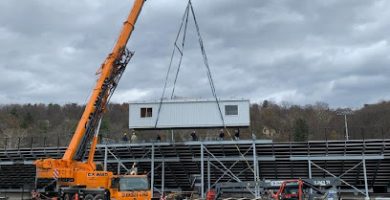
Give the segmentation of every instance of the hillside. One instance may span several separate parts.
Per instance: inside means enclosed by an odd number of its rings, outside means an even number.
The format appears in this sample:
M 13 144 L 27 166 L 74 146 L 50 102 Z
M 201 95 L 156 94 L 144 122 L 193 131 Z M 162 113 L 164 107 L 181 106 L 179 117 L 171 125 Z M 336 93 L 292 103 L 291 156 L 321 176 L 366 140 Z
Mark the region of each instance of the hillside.
M 319 103 L 304 106 L 292 105 L 285 103 L 281 105 L 266 101 L 265 102 L 252 104 L 250 109 L 251 115 L 251 128 L 241 130 L 241 138 L 251 138 L 251 132 L 258 138 L 267 138 L 282 141 L 287 141 L 291 140 L 300 141 L 322 139 L 344 139 L 345 134 L 344 121 L 344 115 L 338 115 L 341 109 L 330 109 L 326 103 Z M 66 141 L 72 135 L 83 109 L 83 105 L 71 104 L 62 105 L 54 104 L 25 104 L 23 105 L 14 104 L 0 106 L 0 137 L 5 139 L 1 140 L 9 146 L 15 146 L 18 141 L 4 138 L 21 138 L 22 143 L 30 143 L 33 136 L 33 143 L 39 142 L 43 142 L 40 138 L 46 137 L 44 143 L 53 144 Z M 390 122 L 385 119 L 390 119 L 390 102 L 383 102 L 365 106 L 352 112 L 354 113 L 348 116 L 348 123 L 350 139 L 371 138 L 378 138 L 389 137 Z M 128 128 L 128 104 L 111 104 L 103 119 L 101 127 L 101 137 L 119 140 L 124 132 L 129 132 Z M 144 131 L 138 134 L 140 140 L 156 138 L 157 133 L 161 135 L 162 139 L 171 139 L 171 130 L 161 130 L 157 131 Z M 203 130 L 196 130 L 201 138 L 213 138 L 217 136 L 218 129 Z M 189 133 L 193 130 L 175 130 L 175 140 L 186 140 L 190 138 Z

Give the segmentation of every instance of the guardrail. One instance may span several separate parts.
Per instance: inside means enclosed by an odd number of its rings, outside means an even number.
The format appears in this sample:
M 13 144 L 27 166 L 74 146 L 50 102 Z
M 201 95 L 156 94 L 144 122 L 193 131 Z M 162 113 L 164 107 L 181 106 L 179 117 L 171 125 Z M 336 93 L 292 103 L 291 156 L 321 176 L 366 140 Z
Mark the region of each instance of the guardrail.
M 275 142 L 302 142 L 316 140 L 345 140 L 345 130 L 340 130 L 330 127 L 314 130 L 309 130 L 309 134 L 303 137 L 303 140 L 297 140 L 295 135 L 296 133 L 294 129 L 286 130 L 274 130 L 269 134 L 252 132 L 253 133 L 245 132 L 241 133 L 240 139 L 265 139 L 272 140 Z M 51 134 L 55 136 L 33 137 L 7 137 L 0 139 L 0 149 L 15 149 L 45 147 L 63 147 L 68 145 L 71 139 L 71 134 Z M 135 141 L 131 141 L 131 136 L 126 139 L 110 138 L 101 137 L 99 141 L 103 144 L 128 143 L 157 142 L 172 142 L 170 143 L 191 141 L 193 140 L 190 134 L 192 130 L 186 131 L 181 130 L 180 132 L 174 133 L 176 135 L 171 135 L 171 132 L 165 132 L 161 140 L 157 140 L 157 132 L 145 134 L 140 131 L 137 134 L 138 139 Z M 379 127 L 372 128 L 349 128 L 349 140 L 380 139 L 389 138 L 389 131 Z M 209 132 L 205 135 L 199 135 L 197 140 L 202 141 L 210 141 L 221 140 L 218 135 L 218 132 L 212 133 Z M 231 138 L 229 134 L 225 133 L 223 140 L 229 140 L 234 139 L 234 132 L 231 131 Z

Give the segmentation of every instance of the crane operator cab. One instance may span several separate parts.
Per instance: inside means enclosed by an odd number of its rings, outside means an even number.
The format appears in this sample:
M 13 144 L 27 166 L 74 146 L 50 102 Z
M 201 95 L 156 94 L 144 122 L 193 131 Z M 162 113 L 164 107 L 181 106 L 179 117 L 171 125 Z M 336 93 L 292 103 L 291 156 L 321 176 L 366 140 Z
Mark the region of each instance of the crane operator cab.
M 149 183 L 148 179 L 146 175 L 122 175 L 118 176 L 114 176 L 112 179 L 111 184 L 111 195 L 114 199 L 121 200 L 128 199 L 147 200 L 151 199 L 151 195 Z

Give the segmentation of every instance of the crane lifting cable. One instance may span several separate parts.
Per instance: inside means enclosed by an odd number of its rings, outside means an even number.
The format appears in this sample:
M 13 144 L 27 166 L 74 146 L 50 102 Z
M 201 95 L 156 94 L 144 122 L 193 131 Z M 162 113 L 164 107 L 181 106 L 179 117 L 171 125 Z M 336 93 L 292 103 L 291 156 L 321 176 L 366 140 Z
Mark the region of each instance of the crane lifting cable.
M 175 82 L 176 84 L 178 74 L 179 72 L 184 51 L 185 37 L 187 29 L 188 19 L 189 7 L 189 3 L 186 8 L 183 16 L 182 19 L 174 44 L 173 50 L 171 56 L 167 73 L 165 79 L 164 83 L 163 90 L 159 103 L 159 105 L 156 119 L 155 124 L 155 128 L 157 127 L 161 110 L 162 105 L 167 87 L 169 79 L 169 74 L 170 74 L 173 62 L 176 52 L 176 50 L 178 50 L 180 54 L 180 58 L 178 66 L 177 74 L 176 75 Z M 179 38 L 181 34 L 184 36 L 182 36 L 181 49 L 178 45 Z M 172 99 L 174 94 L 174 90 L 173 88 L 171 95 L 171 99 Z M 184 33 L 182 34 L 182 31 L 184 25 Z
M 168 69 L 165 79 L 163 90 L 160 100 L 156 119 L 155 124 L 156 129 L 158 124 L 162 105 L 164 100 L 170 75 L 172 68 L 174 58 L 177 51 L 179 54 L 179 58 L 176 70 L 172 88 L 170 99 L 173 99 L 174 97 L 176 86 L 181 67 L 182 61 L 184 54 L 184 50 L 188 25 L 188 22 L 190 18 L 190 14 L 192 14 L 193 19 L 195 26 L 199 44 L 201 52 L 203 59 L 204 65 L 206 68 L 207 76 L 211 91 L 214 99 L 215 99 L 219 113 L 220 119 L 221 119 L 222 127 L 226 128 L 224 119 L 215 87 L 210 68 L 208 61 L 207 55 L 204 47 L 202 38 L 201 36 L 199 27 L 194 10 L 192 5 L 191 0 L 189 0 L 184 13 L 174 44 L 173 50 L 172 52 Z M 181 35 L 181 42 L 179 40 Z
M 182 18 L 178 32 L 174 43 L 169 65 L 167 73 L 165 79 L 163 90 L 160 100 L 155 123 L 155 128 L 157 128 L 161 109 L 164 99 L 168 84 L 170 72 L 171 72 L 174 58 L 177 52 L 179 52 L 179 60 L 177 66 L 171 93 L 170 100 L 174 98 L 175 89 L 182 62 L 182 59 L 184 55 L 184 49 L 186 40 L 186 36 L 188 27 L 189 16 L 191 13 L 196 29 L 196 33 L 198 37 L 198 41 L 200 48 L 204 64 L 207 72 L 207 76 L 212 94 L 216 102 L 218 109 L 223 128 L 224 128 L 232 140 L 233 140 L 232 134 L 229 131 L 226 126 L 220 104 L 217 94 L 210 68 L 206 52 L 200 32 L 200 30 L 196 16 L 192 5 L 191 0 L 189 0 Z M 236 144 L 236 148 L 241 156 L 245 161 L 249 169 L 254 173 L 254 170 L 244 155 L 241 151 L 238 145 Z M 179 39 L 181 35 L 181 40 Z M 258 180 L 258 177 L 255 178 Z

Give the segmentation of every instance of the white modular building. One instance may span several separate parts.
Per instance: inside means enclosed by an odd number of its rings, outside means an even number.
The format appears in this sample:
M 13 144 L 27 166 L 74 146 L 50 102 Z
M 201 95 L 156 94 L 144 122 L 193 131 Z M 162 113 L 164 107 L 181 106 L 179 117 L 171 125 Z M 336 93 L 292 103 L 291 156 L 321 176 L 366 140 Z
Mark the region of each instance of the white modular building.
M 155 128 L 159 129 L 182 128 L 202 128 L 223 127 L 223 121 L 226 127 L 248 127 L 250 123 L 250 115 L 249 110 L 250 104 L 249 100 L 239 99 L 219 100 L 220 113 L 217 102 L 214 100 L 196 99 L 198 100 L 164 100 L 161 104 L 159 101 L 153 102 L 133 102 L 129 103 L 129 129 L 151 129 Z

